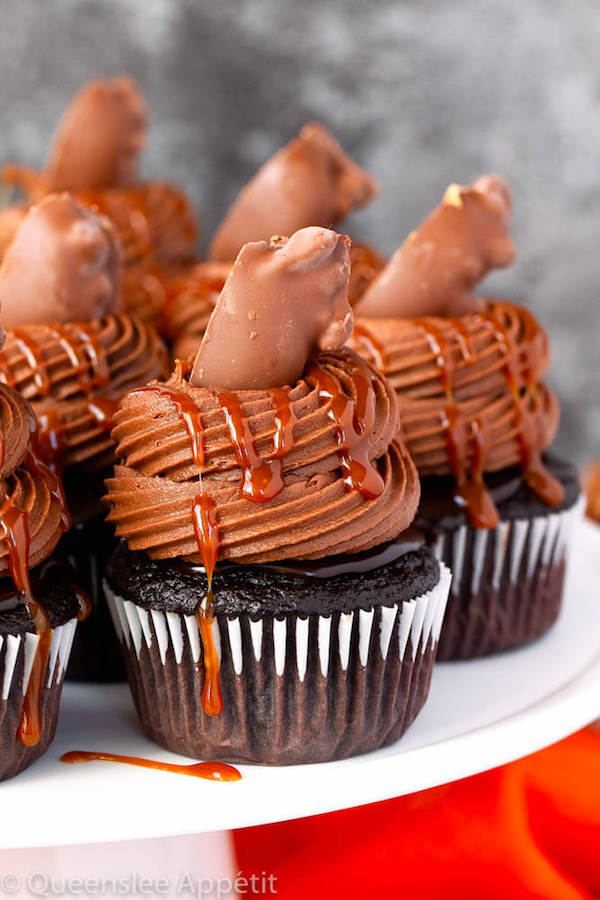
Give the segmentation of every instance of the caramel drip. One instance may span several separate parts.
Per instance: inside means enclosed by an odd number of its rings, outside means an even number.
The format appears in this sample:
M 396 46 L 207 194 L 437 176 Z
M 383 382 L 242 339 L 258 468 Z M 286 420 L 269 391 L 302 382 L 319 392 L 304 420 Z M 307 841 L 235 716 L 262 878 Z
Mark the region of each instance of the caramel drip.
M 51 387 L 51 383 L 45 363 L 43 358 L 40 354 L 40 349 L 36 341 L 34 340 L 26 329 L 12 329 L 11 333 L 19 348 L 25 357 L 32 371 L 36 388 L 42 396 L 46 396 L 50 393 Z M 11 377 L 11 380 L 6 382 L 14 388 L 14 381 Z
M 101 389 L 106 387 L 110 380 L 110 371 L 105 350 L 101 344 L 94 329 L 84 323 L 73 323 L 68 326 L 52 325 L 52 332 L 57 338 L 72 363 L 79 389 L 84 393 L 88 393 L 93 389 Z M 78 346 L 74 343 L 71 333 L 75 329 L 82 346 Z
M 217 401 L 224 413 L 238 463 L 243 473 L 241 495 L 248 500 L 259 502 L 266 502 L 274 498 L 284 488 L 283 473 L 283 458 L 290 450 L 293 445 L 293 431 L 296 420 L 287 394 L 281 389 L 272 389 L 271 394 L 275 411 L 276 430 L 274 438 L 274 451 L 272 456 L 263 458 L 258 454 L 249 422 L 235 393 L 228 391 L 220 391 L 215 394 Z
M 204 461 L 204 434 L 200 411 L 192 398 L 183 391 L 169 385 L 147 385 L 139 390 L 167 397 L 173 405 L 185 427 L 190 441 L 194 462 L 199 471 L 200 491 L 194 498 L 192 504 L 192 516 L 199 555 L 206 571 L 207 581 L 207 594 L 197 611 L 197 618 L 204 651 L 204 669 L 205 675 L 202 701 L 204 712 L 212 716 L 220 714 L 222 710 L 222 701 L 219 682 L 219 662 L 212 632 L 214 617 L 214 596 L 212 586 L 212 579 L 219 552 L 219 535 L 217 513 L 215 505 L 211 498 L 202 492 L 201 471 Z
M 94 397 L 92 391 L 105 389 L 110 382 L 110 369 L 106 353 L 93 327 L 85 323 L 70 323 L 66 326 L 56 324 L 50 327 L 51 336 L 61 345 L 73 368 L 73 374 L 79 391 L 87 396 L 87 406 L 97 425 L 109 432 L 113 426 L 113 418 L 118 406 L 118 401 L 107 397 Z M 38 454 L 53 468 L 58 465 L 59 459 L 69 446 L 65 436 L 66 427 L 57 409 L 39 412 L 36 442 Z M 11 335 L 31 367 L 35 385 L 40 395 L 47 396 L 51 391 L 51 378 L 47 362 L 44 360 L 39 343 L 26 329 L 11 329 Z M 14 381 L 7 366 L 4 376 L 7 383 L 14 388 Z M 75 343 L 74 334 L 80 343 Z
M 59 413 L 55 410 L 48 410 L 47 412 L 39 413 L 37 419 L 37 441 L 38 451 L 41 457 L 46 460 L 53 461 L 54 465 L 68 446 L 64 438 L 65 429 Z
M 532 315 L 522 310 L 522 320 L 525 330 L 522 343 L 528 350 L 521 349 L 521 363 L 512 345 L 507 329 L 499 318 L 489 313 L 482 313 L 481 318 L 488 322 L 504 358 L 503 373 L 508 387 L 514 401 L 517 427 L 517 438 L 524 477 L 529 487 L 544 504 L 551 506 L 560 504 L 564 498 L 564 487 L 548 470 L 542 461 L 540 451 L 535 450 L 536 442 L 534 433 L 535 421 L 526 406 L 527 396 L 531 397 L 534 403 L 538 403 L 536 386 L 533 375 L 537 343 L 534 338 L 538 331 L 537 324 Z M 522 381 L 527 388 L 527 393 L 522 393 L 521 388 Z
M 206 572 L 207 582 L 207 594 L 197 610 L 197 619 L 204 649 L 204 664 L 205 676 L 202 700 L 204 712 L 211 716 L 219 715 L 222 710 L 222 700 L 219 681 L 219 662 L 212 631 L 214 619 L 214 596 L 212 582 L 220 545 L 217 510 L 213 500 L 206 494 L 200 493 L 194 498 L 192 510 L 194 530 L 200 556 Z
M 203 424 L 202 424 L 201 413 L 193 399 L 185 392 L 169 385 L 161 384 L 155 384 L 137 388 L 136 392 L 154 393 L 160 396 L 168 398 L 176 409 L 179 419 L 183 422 L 190 440 L 193 458 L 195 464 L 200 470 L 204 463 Z
M 87 409 L 93 417 L 96 424 L 105 431 L 110 432 L 114 426 L 114 418 L 119 406 L 119 400 L 106 397 L 99 397 L 89 396 L 87 403 Z
M 338 448 L 338 457 L 346 486 L 351 489 L 359 491 L 366 499 L 374 499 L 382 494 L 384 487 L 383 479 L 369 458 L 369 435 L 372 431 L 375 419 L 375 395 L 372 384 L 373 378 L 366 365 L 357 363 L 351 379 L 355 394 L 355 400 L 346 394 L 338 377 L 314 360 L 308 363 L 306 371 L 306 381 L 315 386 L 321 398 L 330 402 L 328 416 L 335 426 L 335 435 Z
M 361 323 L 355 322 L 354 329 L 354 336 L 358 338 L 359 344 L 373 360 L 376 366 L 381 372 L 385 373 L 387 369 L 387 362 L 385 349 L 382 343 L 378 341 L 368 328 Z
M 276 430 L 274 438 L 274 454 L 275 458 L 283 458 L 292 450 L 294 439 L 294 429 L 298 420 L 292 408 L 289 396 L 282 388 L 273 388 L 270 392 L 275 412 L 275 416 Z
M 79 751 L 72 751 L 61 756 L 61 762 L 69 764 L 75 764 L 93 761 L 107 761 L 121 763 L 134 766 L 202 778 L 206 780 L 224 782 L 232 782 L 239 781 L 242 777 L 239 771 L 234 767 L 224 763 L 212 762 L 202 762 L 184 765 L 168 763 L 136 757 L 101 752 Z
M 452 349 L 442 329 L 430 318 L 415 320 L 426 338 L 435 360 L 446 402 L 442 414 L 442 422 L 450 465 L 456 481 L 456 502 L 465 507 L 469 521 L 475 528 L 490 529 L 497 527 L 499 515 L 491 495 L 485 485 L 483 474 L 485 467 L 486 441 L 483 423 L 479 420 L 472 421 L 469 426 L 453 396 L 453 382 L 454 364 L 452 358 Z M 460 319 L 447 319 L 464 362 L 471 364 L 474 360 L 468 333 Z

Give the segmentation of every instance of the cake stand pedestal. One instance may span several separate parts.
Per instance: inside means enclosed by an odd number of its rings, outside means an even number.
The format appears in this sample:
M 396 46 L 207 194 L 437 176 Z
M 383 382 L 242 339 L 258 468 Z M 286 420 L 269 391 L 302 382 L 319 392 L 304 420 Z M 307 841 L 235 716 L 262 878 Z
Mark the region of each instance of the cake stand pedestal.
M 142 736 L 127 687 L 66 684 L 57 738 L 45 757 L 28 771 L 0 786 L 1 809 L 0 830 L 0 872 L 6 872 L 11 857 L 20 862 L 22 848 L 50 848 L 57 859 L 57 847 L 87 844 L 111 844 L 114 849 L 79 848 L 98 862 L 107 853 L 112 870 L 121 855 L 115 843 L 194 835 L 172 852 L 184 854 L 193 848 L 196 874 L 213 871 L 236 875 L 227 834 L 203 839 L 206 850 L 199 859 L 199 835 L 334 811 L 395 797 L 472 775 L 530 754 L 567 736 L 600 716 L 600 528 L 585 521 L 576 530 L 563 613 L 550 633 L 530 646 L 487 659 L 436 665 L 428 703 L 409 731 L 397 744 L 360 757 L 326 764 L 278 768 L 239 766 L 243 779 L 235 783 L 213 783 L 187 777 L 101 762 L 70 766 L 59 763 L 60 754 L 70 750 L 94 750 L 183 762 Z M 38 849 L 28 857 L 28 872 L 43 857 Z M 134 861 L 134 844 L 124 844 L 124 858 Z M 152 845 L 146 845 L 143 858 L 153 864 Z M 7 853 L 8 848 L 20 849 L 18 855 Z

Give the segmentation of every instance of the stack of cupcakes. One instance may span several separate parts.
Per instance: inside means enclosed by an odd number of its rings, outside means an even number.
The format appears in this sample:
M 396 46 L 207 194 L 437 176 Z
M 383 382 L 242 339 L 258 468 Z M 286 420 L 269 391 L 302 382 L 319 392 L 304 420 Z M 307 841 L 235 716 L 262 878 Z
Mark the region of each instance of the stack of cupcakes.
M 426 700 L 450 579 L 418 534 L 407 533 L 419 501 L 418 476 L 405 446 L 394 437 L 398 426 L 395 394 L 383 377 L 344 345 L 352 329 L 352 311 L 346 299 L 350 266 L 349 239 L 313 226 L 286 238 L 244 245 L 223 288 L 188 381 L 179 368 L 169 381 L 131 392 L 122 401 L 114 434 L 120 463 L 107 483 L 112 521 L 124 539 L 107 567 L 107 593 L 124 652 L 131 688 L 145 733 L 170 749 L 190 756 L 275 764 L 316 762 L 362 753 L 398 739 Z
M 316 763 L 370 751 L 399 739 L 426 702 L 434 660 L 476 657 L 516 647 L 544 634 L 559 614 L 571 529 L 582 507 L 576 469 L 548 452 L 558 427 L 559 405 L 544 381 L 549 365 L 548 336 L 529 311 L 511 302 L 476 295 L 477 284 L 490 270 L 512 262 L 511 197 L 502 178 L 487 175 L 468 187 L 451 184 L 440 204 L 390 259 L 330 229 L 373 198 L 377 186 L 322 125 L 310 124 L 266 162 L 239 195 L 212 239 L 209 261 L 197 262 L 197 224 L 185 195 L 168 184 L 140 181 L 137 162 L 146 134 L 146 104 L 132 79 L 122 78 L 88 84 L 77 94 L 58 127 L 44 172 L 8 166 L 3 177 L 24 191 L 25 200 L 0 211 L 0 296 L 6 333 L 0 349 L 0 779 L 12 776 L 43 754 L 55 731 L 60 693 L 77 621 L 93 610 L 74 647 L 72 677 L 89 680 L 117 680 L 121 653 L 143 730 L 164 747 L 189 756 L 266 764 Z M 167 350 L 154 324 L 171 343 L 176 365 L 169 378 Z
M 417 520 L 427 533 L 438 557 L 452 567 L 453 575 L 451 598 L 439 647 L 439 659 L 469 658 L 508 649 L 539 637 L 555 622 L 560 609 L 568 548 L 573 522 L 582 511 L 576 468 L 545 452 L 555 436 L 559 415 L 557 402 L 543 380 L 549 365 L 548 336 L 528 310 L 506 301 L 477 297 L 473 292 L 477 283 L 491 268 L 511 263 L 514 253 L 508 230 L 511 201 L 506 184 L 497 176 L 484 176 L 469 187 L 450 185 L 440 206 L 413 232 L 358 302 L 353 347 L 386 374 L 398 395 L 402 433 L 421 476 L 422 498 Z

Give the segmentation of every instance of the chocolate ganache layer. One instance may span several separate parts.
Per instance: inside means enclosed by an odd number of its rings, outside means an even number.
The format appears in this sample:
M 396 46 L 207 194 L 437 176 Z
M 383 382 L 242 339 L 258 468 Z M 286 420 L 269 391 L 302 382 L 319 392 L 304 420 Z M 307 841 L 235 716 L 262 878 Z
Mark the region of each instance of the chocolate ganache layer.
M 217 565 L 212 581 L 214 596 L 213 614 L 231 618 L 242 615 L 258 618 L 268 615 L 278 616 L 346 613 L 358 608 L 367 610 L 377 606 L 392 606 L 425 594 L 439 582 L 439 564 L 422 540 L 401 536 L 397 540 L 364 553 L 329 557 L 324 566 L 291 560 L 254 566 L 223 563 Z M 108 583 L 118 585 L 118 594 L 143 608 L 193 615 L 206 595 L 208 582 L 203 568 L 178 561 L 154 561 L 143 553 L 130 551 L 123 541 L 107 564 Z

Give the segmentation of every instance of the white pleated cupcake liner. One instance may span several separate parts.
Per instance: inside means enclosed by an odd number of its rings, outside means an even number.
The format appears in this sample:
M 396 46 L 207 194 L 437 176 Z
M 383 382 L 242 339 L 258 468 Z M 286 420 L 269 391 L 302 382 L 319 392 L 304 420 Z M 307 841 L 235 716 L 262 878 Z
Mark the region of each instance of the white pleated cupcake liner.
M 350 756 L 395 740 L 410 723 L 425 701 L 452 577 L 442 563 L 438 585 L 421 597 L 389 607 L 381 605 L 366 610 L 320 615 L 251 618 L 245 614 L 235 617 L 216 616 L 212 629 L 220 666 L 220 681 L 224 703 L 222 715 L 210 718 L 202 711 L 201 696 L 204 679 L 202 643 L 196 616 L 145 609 L 118 596 L 105 584 L 107 600 L 125 656 L 129 679 L 143 726 L 149 735 L 170 749 L 196 757 L 284 764 Z
M 565 510 L 540 516 L 501 521 L 495 529 L 485 530 L 466 525 L 442 532 L 431 546 L 436 558 L 452 569 L 449 607 L 440 640 L 438 659 L 465 658 L 471 655 L 482 655 L 519 644 L 538 636 L 552 624 L 559 611 L 564 571 L 575 527 L 582 517 L 585 504 L 584 497 L 579 497 L 573 506 Z M 470 620 L 484 621 L 488 616 L 492 631 L 487 635 L 481 630 L 479 647 L 477 638 L 471 635 L 469 649 L 461 644 L 458 616 L 465 628 Z M 494 614 L 503 615 L 502 627 L 506 632 L 501 636 L 495 632 Z M 514 642 L 510 640 L 511 605 L 515 620 Z M 482 601 L 482 607 L 477 609 L 477 599 Z M 503 646 L 493 647 L 498 640 Z
M 29 682 L 40 637 L 30 632 L 19 635 L 0 635 L 0 780 L 11 777 L 29 765 L 45 752 L 54 736 L 57 721 L 60 696 L 78 620 L 74 618 L 53 629 L 41 703 L 43 728 L 39 744 L 27 748 L 18 741 L 17 732 L 24 698 Z
M 25 694 L 28 686 L 33 664 L 39 641 L 39 635 L 32 633 L 26 633 L 22 635 L 0 635 L 0 699 L 7 701 L 12 690 Z M 78 620 L 74 618 L 53 630 L 45 682 L 46 687 L 51 687 L 53 683 L 60 684 L 64 677 Z M 16 676 L 17 672 L 22 673 L 22 677 Z M 21 660 L 23 665 L 22 671 L 20 667 Z M 1 654 L 4 646 L 5 652 Z

